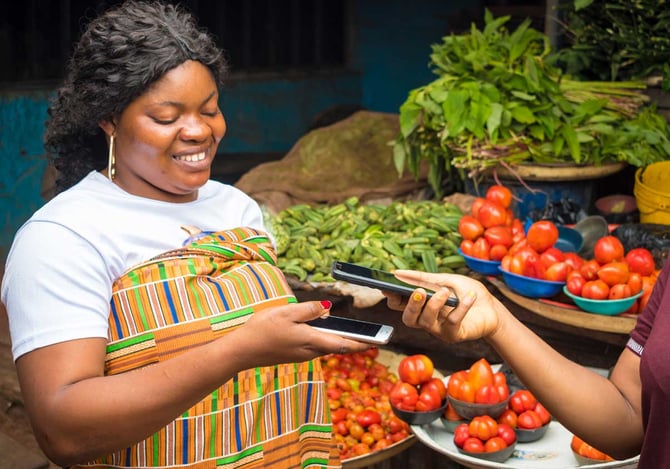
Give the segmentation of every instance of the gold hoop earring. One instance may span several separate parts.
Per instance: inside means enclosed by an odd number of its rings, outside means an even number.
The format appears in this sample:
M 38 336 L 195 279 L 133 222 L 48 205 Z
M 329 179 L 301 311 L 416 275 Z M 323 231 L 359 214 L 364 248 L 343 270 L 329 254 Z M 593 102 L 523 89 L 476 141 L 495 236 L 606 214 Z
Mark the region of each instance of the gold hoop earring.
M 108 179 L 113 182 L 115 175 L 115 156 L 114 137 L 113 133 L 110 137 L 109 145 L 108 160 L 108 167 L 107 169 L 108 173 Z

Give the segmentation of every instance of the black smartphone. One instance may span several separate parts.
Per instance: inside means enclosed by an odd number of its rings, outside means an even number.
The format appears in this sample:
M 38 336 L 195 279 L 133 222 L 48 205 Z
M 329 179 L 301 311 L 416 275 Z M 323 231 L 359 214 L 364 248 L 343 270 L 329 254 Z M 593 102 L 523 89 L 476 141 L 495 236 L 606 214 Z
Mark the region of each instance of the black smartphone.
M 385 344 L 389 342 L 394 330 L 392 326 L 342 317 L 331 315 L 306 322 L 315 328 L 320 330 L 356 340 L 373 344 Z
M 417 287 L 399 280 L 390 272 L 362 266 L 357 264 L 340 261 L 335 261 L 332 266 L 331 274 L 335 279 L 342 280 L 355 284 L 397 293 L 406 296 L 410 296 Z M 446 300 L 446 305 L 456 307 L 459 303 L 458 297 L 452 296 Z M 429 298 L 434 292 L 426 289 Z

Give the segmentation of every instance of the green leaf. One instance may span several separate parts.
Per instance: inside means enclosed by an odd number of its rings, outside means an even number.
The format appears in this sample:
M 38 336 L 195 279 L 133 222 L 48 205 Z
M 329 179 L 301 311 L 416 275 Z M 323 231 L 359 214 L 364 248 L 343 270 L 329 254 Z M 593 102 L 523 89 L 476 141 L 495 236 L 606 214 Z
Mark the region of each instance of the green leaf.
M 530 109 L 527 106 L 521 105 L 511 109 L 512 117 L 518 122 L 525 124 L 531 124 L 536 122 L 536 118 Z
M 500 103 L 495 102 L 490 104 L 490 113 L 486 122 L 486 127 L 490 136 L 496 135 L 500 126 L 502 121 L 502 117 L 504 108 Z M 495 142 L 495 139 L 492 140 Z
M 580 145 L 578 140 L 576 131 L 571 127 L 567 125 L 563 125 L 561 129 L 561 135 L 565 140 L 567 144 L 568 148 L 573 159 L 577 163 L 581 163 L 582 159 L 580 149 Z
M 398 173 L 399 177 L 401 177 L 404 171 L 405 167 L 406 157 L 406 153 L 405 148 L 402 142 L 396 141 L 393 146 L 393 159 L 395 167 Z
M 404 137 L 408 137 L 417 127 L 419 124 L 419 118 L 422 108 L 414 102 L 406 102 L 400 107 L 399 120 L 401 133 Z

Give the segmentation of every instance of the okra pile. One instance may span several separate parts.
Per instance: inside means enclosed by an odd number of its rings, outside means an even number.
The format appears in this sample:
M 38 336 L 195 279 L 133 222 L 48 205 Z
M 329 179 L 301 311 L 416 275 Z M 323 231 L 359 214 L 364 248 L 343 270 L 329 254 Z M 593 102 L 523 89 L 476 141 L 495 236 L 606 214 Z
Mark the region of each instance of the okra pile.
M 333 261 L 353 262 L 368 267 L 390 271 L 397 269 L 413 269 L 431 272 L 456 272 L 465 269 L 464 259 L 457 253 L 461 238 L 457 228 L 462 212 L 456 205 L 432 200 L 406 201 L 394 201 L 388 205 L 360 203 L 358 198 L 352 197 L 339 204 L 314 206 L 304 204 L 292 206 L 274 215 L 266 214 L 266 224 L 277 244 L 278 266 L 288 275 L 296 276 L 300 281 L 334 282 L 330 272 Z

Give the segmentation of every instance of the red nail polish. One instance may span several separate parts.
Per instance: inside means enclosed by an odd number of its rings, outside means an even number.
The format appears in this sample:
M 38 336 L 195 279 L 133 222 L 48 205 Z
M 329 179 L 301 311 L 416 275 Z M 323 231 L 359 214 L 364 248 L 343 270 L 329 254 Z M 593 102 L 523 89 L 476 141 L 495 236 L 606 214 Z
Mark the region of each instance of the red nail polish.
M 321 300 L 320 303 L 323 309 L 326 310 L 330 310 L 332 306 L 332 302 L 328 300 Z

